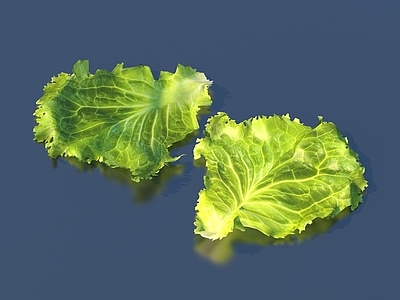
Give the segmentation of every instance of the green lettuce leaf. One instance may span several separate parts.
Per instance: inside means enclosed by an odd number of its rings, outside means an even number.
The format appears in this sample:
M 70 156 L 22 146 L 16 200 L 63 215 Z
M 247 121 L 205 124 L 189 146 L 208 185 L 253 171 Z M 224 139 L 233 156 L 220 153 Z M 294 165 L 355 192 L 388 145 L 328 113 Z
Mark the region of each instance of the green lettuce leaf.
M 189 67 L 178 65 L 175 73 L 161 71 L 159 80 L 155 80 L 149 67 L 140 65 L 136 67 L 125 68 L 120 63 L 110 72 L 106 70 L 99 70 L 90 75 L 88 60 L 81 60 L 74 65 L 72 75 L 64 73 L 52 78 L 52 82 L 45 86 L 43 95 L 37 102 L 38 107 L 34 114 L 38 124 L 34 129 L 35 141 L 44 142 L 50 156 L 54 158 L 60 156 L 74 157 L 84 162 L 99 161 L 109 166 L 126 168 L 130 170 L 134 181 L 152 178 L 166 163 L 175 161 L 180 157 L 171 157 L 167 149 L 174 143 L 184 139 L 186 135 L 198 129 L 197 112 L 200 106 L 209 106 L 212 102 L 207 90 L 212 83 L 204 75 Z
M 209 119 L 204 138 L 198 139 L 194 151 L 194 159 L 204 157 L 206 162 L 205 189 L 200 191 L 196 210 L 195 233 L 213 240 L 223 238 L 235 228 L 242 230 L 246 227 L 256 229 L 268 236 L 279 238 L 302 231 L 317 218 L 333 217 L 348 206 L 354 210 L 362 200 L 362 192 L 367 185 L 363 175 L 364 171 L 358 160 L 358 155 L 349 148 L 348 143 L 333 123 L 323 121 L 321 116 L 318 125 L 314 128 L 301 124 L 298 119 L 291 120 L 289 116 L 258 117 L 237 124 L 224 113 L 219 113 Z

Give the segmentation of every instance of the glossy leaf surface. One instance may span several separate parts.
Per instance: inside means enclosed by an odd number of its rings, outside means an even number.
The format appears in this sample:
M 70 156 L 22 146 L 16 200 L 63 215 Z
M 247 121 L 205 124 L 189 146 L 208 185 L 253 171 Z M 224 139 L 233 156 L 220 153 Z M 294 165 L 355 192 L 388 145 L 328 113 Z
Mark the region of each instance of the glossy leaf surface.
M 301 124 L 298 119 L 291 120 L 289 116 L 258 117 L 237 124 L 224 113 L 220 113 L 209 119 L 204 138 L 199 139 L 194 149 L 195 160 L 203 156 L 206 161 L 205 189 L 199 192 L 195 233 L 214 240 L 223 238 L 235 228 L 243 230 L 247 227 L 254 228 L 269 236 L 280 238 L 302 231 L 316 218 L 332 217 L 347 207 L 356 208 L 362 200 L 362 192 L 367 185 L 363 175 L 364 169 L 358 161 L 358 155 L 349 148 L 347 141 L 333 123 L 323 121 L 321 117 L 318 125 L 314 128 Z
M 110 72 L 106 70 L 99 70 L 90 75 L 88 61 L 84 60 L 76 63 L 73 68 L 73 74 L 62 73 L 52 78 L 52 82 L 45 86 L 43 95 L 37 102 L 38 107 L 34 114 L 39 124 L 34 128 L 35 140 L 44 143 L 51 157 L 65 156 L 75 157 L 84 162 L 99 161 L 109 166 L 126 168 L 132 171 L 132 180 L 148 179 L 159 171 L 166 163 L 174 161 L 180 157 L 170 157 L 168 149 L 173 143 L 180 141 L 188 134 L 198 129 L 197 112 L 200 106 L 208 106 L 212 102 L 207 90 L 212 83 L 204 75 L 189 67 L 178 65 L 175 73 L 161 71 L 159 80 L 155 80 L 149 67 L 140 65 L 136 67 L 125 68 L 120 63 Z

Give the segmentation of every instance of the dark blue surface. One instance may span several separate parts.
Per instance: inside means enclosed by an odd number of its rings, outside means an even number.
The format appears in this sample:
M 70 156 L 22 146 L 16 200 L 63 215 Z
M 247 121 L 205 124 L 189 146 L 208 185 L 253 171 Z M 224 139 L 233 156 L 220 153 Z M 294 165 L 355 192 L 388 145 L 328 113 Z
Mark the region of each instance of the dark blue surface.
M 397 194 L 399 158 L 398 154 L 400 75 L 400 3 L 395 1 L 172 1 L 8 1 L 0 4 L 0 16 L 2 115 L 0 230 L 0 293 L 2 299 L 264 299 L 394 299 L 400 295 L 399 270 L 398 216 L 400 207 Z M 191 158 L 194 139 L 175 152 L 188 154 L 182 160 L 184 169 L 182 175 L 170 178 L 166 184 L 140 187 L 145 191 L 161 191 L 149 199 L 139 201 L 133 186 L 108 179 L 97 169 L 84 173 L 60 159 L 54 169 L 43 146 L 33 142 L 35 101 L 42 96 L 42 88 L 54 74 L 70 72 L 77 59 L 89 59 L 92 73 L 98 68 L 111 70 L 119 61 L 128 66 L 144 64 L 155 70 L 175 70 L 177 63 L 193 66 L 214 81 L 216 95 L 211 113 L 226 111 L 234 120 L 241 121 L 256 115 L 289 114 L 308 125 L 317 125 L 317 115 L 323 115 L 325 120 L 334 122 L 349 138 L 352 146 L 360 152 L 370 185 L 363 205 L 350 217 L 339 222 L 329 232 L 299 244 L 253 248 L 239 246 L 231 261 L 223 266 L 216 265 L 195 252 L 194 220 L 197 195 L 203 184 L 204 169 L 194 167 Z

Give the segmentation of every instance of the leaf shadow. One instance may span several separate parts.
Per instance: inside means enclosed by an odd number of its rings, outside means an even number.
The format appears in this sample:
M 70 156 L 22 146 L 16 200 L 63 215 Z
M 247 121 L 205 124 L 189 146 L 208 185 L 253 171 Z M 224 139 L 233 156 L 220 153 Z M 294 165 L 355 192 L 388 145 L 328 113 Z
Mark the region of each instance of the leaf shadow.
M 60 157 L 56 159 L 52 159 L 52 164 L 55 169 L 59 161 L 64 162 L 64 161 L 78 170 L 78 171 L 91 173 L 95 170 L 97 170 L 110 181 L 115 184 L 124 185 L 128 185 L 131 189 L 133 196 L 132 201 L 137 204 L 148 202 L 159 194 L 168 195 L 174 193 L 190 179 L 184 176 L 185 168 L 185 164 L 179 160 L 175 163 L 168 164 L 161 169 L 152 179 L 135 182 L 131 180 L 131 173 L 128 169 L 120 168 L 113 168 L 108 166 L 103 163 L 96 161 L 89 163 L 79 161 L 76 157 Z M 170 152 L 185 146 L 191 142 L 196 135 L 198 135 L 198 131 L 194 131 L 186 136 L 183 140 L 173 144 L 169 149 Z M 173 179 L 179 176 L 179 181 Z
M 373 169 L 371 164 L 371 160 L 368 157 L 368 156 L 358 149 L 358 146 L 355 141 L 353 137 L 349 132 L 343 130 L 342 135 L 348 138 L 348 143 L 351 149 L 358 154 L 358 159 L 361 164 L 365 169 L 365 178 L 368 182 L 368 184 L 363 202 L 365 203 L 367 199 L 368 194 L 370 194 L 374 192 L 378 189 L 374 181 Z
M 84 162 L 82 162 L 73 157 L 62 157 L 61 159 L 77 169 L 78 171 L 91 173 L 95 170 L 97 170 L 111 182 L 121 185 L 128 185 L 131 189 L 133 197 L 132 201 L 137 204 L 146 203 L 161 193 L 165 192 L 166 186 L 174 177 L 182 176 L 185 167 L 184 164 L 167 165 L 160 170 L 159 173 L 150 180 L 142 180 L 139 182 L 135 182 L 131 180 L 131 173 L 129 170 L 121 168 L 112 168 L 102 163 L 94 161 L 89 164 Z M 57 167 L 58 162 L 60 158 L 56 159 L 52 159 L 53 167 Z M 170 189 L 169 193 L 173 193 L 174 191 Z M 177 189 L 180 187 L 176 185 L 175 188 Z
M 313 223 L 307 226 L 303 232 L 294 234 L 286 237 L 278 239 L 271 237 L 265 235 L 259 231 L 251 228 L 247 228 L 243 231 L 236 229 L 223 239 L 213 241 L 209 239 L 196 235 L 194 243 L 194 250 L 197 254 L 215 264 L 220 265 L 226 264 L 232 260 L 236 254 L 256 254 L 267 247 L 271 246 L 299 244 L 306 241 L 311 240 L 323 234 L 329 234 L 333 226 L 341 221 L 351 214 L 351 208 L 347 208 L 332 218 L 327 218 L 323 219 L 319 218 L 315 219 Z

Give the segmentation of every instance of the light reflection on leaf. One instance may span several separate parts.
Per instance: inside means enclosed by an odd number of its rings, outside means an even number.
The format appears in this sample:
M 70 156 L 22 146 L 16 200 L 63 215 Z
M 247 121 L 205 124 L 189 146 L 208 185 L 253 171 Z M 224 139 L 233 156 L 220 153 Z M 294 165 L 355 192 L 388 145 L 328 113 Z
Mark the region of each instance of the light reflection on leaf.
M 226 113 L 221 112 L 209 118 L 204 138 L 198 139 L 193 151 L 195 160 L 203 156 L 206 164 L 206 174 L 204 178 L 205 188 L 200 191 L 196 209 L 195 233 L 213 240 L 225 238 L 235 229 L 253 228 L 273 238 L 283 238 L 298 231 L 302 231 L 317 218 L 325 218 L 334 216 L 348 206 L 353 210 L 362 202 L 362 194 L 367 185 L 364 175 L 364 168 L 359 162 L 357 153 L 350 149 L 347 140 L 333 123 L 324 121 L 319 116 L 319 124 L 314 128 L 304 125 L 296 118 L 292 120 L 289 115 L 251 118 L 240 123 L 230 120 Z
M 197 112 L 203 106 L 209 106 L 212 102 L 207 89 L 213 83 L 205 75 L 188 66 L 178 65 L 174 74 L 164 71 L 160 72 L 159 80 L 155 80 L 149 67 L 141 65 L 124 69 L 123 64 L 118 64 L 112 71 L 98 70 L 92 75 L 89 71 L 89 64 L 87 60 L 80 60 L 74 65 L 72 74 L 61 73 L 44 87 L 44 94 L 37 102 L 37 108 L 34 115 L 38 124 L 34 128 L 34 138 L 37 142 L 44 143 L 50 157 L 75 157 L 80 161 L 88 162 L 98 161 L 112 167 L 129 169 L 133 180 L 138 182 L 143 179 L 149 179 L 157 174 L 162 167 L 179 159 L 180 155 L 172 158 L 167 149 L 174 143 L 182 140 L 190 133 L 199 128 Z

